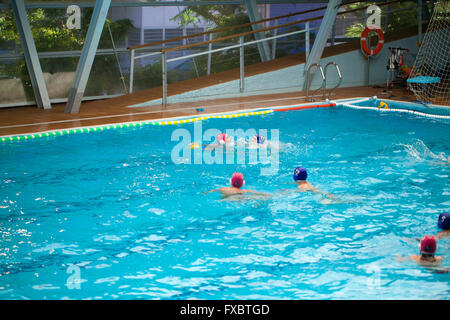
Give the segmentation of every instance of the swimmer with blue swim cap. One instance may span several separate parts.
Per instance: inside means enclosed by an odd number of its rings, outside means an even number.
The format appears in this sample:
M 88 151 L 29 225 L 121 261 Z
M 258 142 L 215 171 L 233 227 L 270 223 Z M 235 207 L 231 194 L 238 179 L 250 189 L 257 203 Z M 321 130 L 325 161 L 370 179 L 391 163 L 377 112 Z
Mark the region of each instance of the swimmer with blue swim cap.
M 450 235 L 450 214 L 448 213 L 441 213 L 439 216 L 437 224 L 438 228 L 442 229 L 444 231 L 439 232 L 436 236 L 436 239 L 441 239 L 445 237 L 449 237 Z
M 307 180 L 308 175 L 306 169 L 302 167 L 297 167 L 294 171 L 293 178 L 294 180 L 297 184 L 297 188 L 301 190 L 302 191 L 311 191 L 317 193 L 324 193 L 315 187 L 310 183 Z
M 344 203 L 344 201 L 340 200 L 334 195 L 323 191 L 319 189 L 314 186 L 309 182 L 307 180 L 308 175 L 306 169 L 302 167 L 298 167 L 294 170 L 293 177 L 294 180 L 297 184 L 298 191 L 305 192 L 311 192 L 325 196 L 328 199 L 322 199 L 321 202 L 323 204 L 331 204 Z
M 261 145 L 259 144 L 264 144 L 265 142 L 265 137 L 263 135 L 257 134 L 252 138 L 252 143 L 255 143 Z
M 252 149 L 259 148 L 264 148 L 269 146 L 270 145 L 270 141 L 266 141 L 266 139 L 264 135 L 259 134 L 255 134 L 252 138 L 252 139 L 248 141 L 248 147 Z

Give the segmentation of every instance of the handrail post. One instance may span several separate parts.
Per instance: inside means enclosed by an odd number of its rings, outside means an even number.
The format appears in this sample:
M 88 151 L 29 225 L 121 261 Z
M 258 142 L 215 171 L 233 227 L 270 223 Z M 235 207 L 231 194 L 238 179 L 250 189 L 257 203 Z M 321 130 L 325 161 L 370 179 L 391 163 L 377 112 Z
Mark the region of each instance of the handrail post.
M 167 104 L 167 70 L 166 53 L 164 52 L 162 52 L 162 82 L 163 92 L 162 101 L 162 105 L 164 108 Z
M 134 73 L 135 55 L 135 50 L 133 49 L 131 50 L 130 59 L 130 76 L 129 93 L 130 95 L 133 91 Z
M 305 61 L 309 60 L 308 59 L 309 54 L 310 50 L 310 40 L 309 21 L 305 23 L 305 42 Z
M 317 91 L 324 88 L 325 82 L 326 81 L 323 69 L 321 65 L 317 63 L 314 63 L 309 66 L 306 72 L 305 83 L 306 96 L 306 100 L 308 100 L 309 96 L 309 88 L 312 82 L 312 79 L 310 79 L 310 72 L 311 68 L 315 66 L 317 68 L 320 70 L 322 78 L 322 84 L 318 89 L 314 90 Z M 311 97 L 311 101 L 314 101 L 314 92 Z
M 212 57 L 212 53 L 210 52 L 207 57 L 207 75 L 210 75 L 211 71 L 211 65 Z M 212 49 L 212 43 L 209 43 L 208 46 L 208 51 L 211 51 Z M 209 41 L 212 41 L 213 37 L 213 35 L 211 32 L 209 35 Z
M 310 78 L 310 71 L 313 66 L 318 67 L 318 64 L 316 63 L 314 63 L 307 69 L 305 78 L 305 82 L 306 100 L 308 100 L 309 96 Z M 312 83 L 312 78 L 311 81 Z
M 244 37 L 242 36 L 241 35 L 239 39 L 240 47 L 240 91 L 241 93 L 244 92 L 245 87 L 244 86 L 244 75 L 245 77 L 244 70 L 245 65 L 244 58 L 244 44 L 243 46 L 244 41 Z
M 272 44 L 272 60 L 274 60 L 276 56 L 276 47 L 277 39 L 278 38 L 274 38 Z M 276 36 L 278 35 L 278 29 L 276 29 L 278 28 L 274 29 L 273 36 L 277 37 Z M 275 19 L 274 26 L 276 26 L 278 25 L 278 21 L 276 20 Z

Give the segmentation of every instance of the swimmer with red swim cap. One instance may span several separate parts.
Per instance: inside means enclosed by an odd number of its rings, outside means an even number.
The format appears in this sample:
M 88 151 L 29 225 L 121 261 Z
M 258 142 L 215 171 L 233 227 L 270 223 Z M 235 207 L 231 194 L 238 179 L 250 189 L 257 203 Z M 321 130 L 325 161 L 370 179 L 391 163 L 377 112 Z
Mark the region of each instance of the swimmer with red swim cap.
M 241 188 L 245 185 L 245 181 L 242 173 L 236 172 L 232 175 L 232 176 L 230 180 L 231 187 L 223 187 L 219 189 L 216 189 L 205 192 L 204 194 L 215 192 L 219 192 L 221 193 L 223 198 L 225 198 L 233 195 L 252 194 L 267 196 L 269 196 L 269 194 L 258 192 L 251 190 L 247 190 Z
M 437 244 L 435 238 L 432 236 L 427 236 L 427 235 L 422 238 L 419 245 L 420 249 L 420 255 L 412 255 L 409 257 L 404 258 L 397 256 L 396 259 L 401 262 L 411 260 L 423 266 L 436 266 L 440 265 L 442 261 L 442 257 L 435 255 L 437 248 Z
M 225 145 L 226 146 L 233 146 L 234 144 L 233 140 L 230 136 L 225 133 L 220 133 L 216 136 L 216 140 L 217 144 L 212 143 L 205 148 L 206 149 L 210 149 L 220 147 Z

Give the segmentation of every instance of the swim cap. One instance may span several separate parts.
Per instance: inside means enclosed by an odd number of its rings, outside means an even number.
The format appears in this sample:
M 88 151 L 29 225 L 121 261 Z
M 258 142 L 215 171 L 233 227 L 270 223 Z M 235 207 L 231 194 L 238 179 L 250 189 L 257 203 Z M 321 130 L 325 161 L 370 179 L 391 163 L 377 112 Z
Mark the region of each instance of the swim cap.
M 448 213 L 442 213 L 439 215 L 438 222 L 438 227 L 445 230 L 450 230 L 450 214 Z
M 192 143 L 189 145 L 191 149 L 196 149 L 200 147 L 200 145 L 199 144 L 194 142 L 195 143 Z
M 307 172 L 305 168 L 301 167 L 297 167 L 294 171 L 294 173 L 293 177 L 295 181 L 302 180 L 302 181 L 307 179 Z
M 221 133 L 216 136 L 217 143 L 218 142 L 220 144 L 225 144 L 227 141 L 229 139 L 227 134 L 225 133 Z
M 231 176 L 230 182 L 233 187 L 240 188 L 244 185 L 244 178 L 242 173 L 236 172 Z
M 429 236 L 425 235 L 423 239 L 420 242 L 420 250 L 421 254 L 433 254 L 435 253 L 437 248 L 437 244 L 435 239 L 433 236 Z
M 256 134 L 253 139 L 256 140 L 257 143 L 259 144 L 263 144 L 265 141 L 265 137 L 263 135 L 257 134 Z

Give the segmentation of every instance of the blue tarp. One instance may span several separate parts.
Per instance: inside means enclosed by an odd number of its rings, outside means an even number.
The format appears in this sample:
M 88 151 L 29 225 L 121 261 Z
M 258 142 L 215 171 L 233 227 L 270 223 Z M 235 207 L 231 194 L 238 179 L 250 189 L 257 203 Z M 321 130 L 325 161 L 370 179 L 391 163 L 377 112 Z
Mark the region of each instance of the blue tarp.
M 412 83 L 421 83 L 425 84 L 440 83 L 440 78 L 438 77 L 420 76 L 415 77 L 410 79 L 407 79 L 407 82 Z

